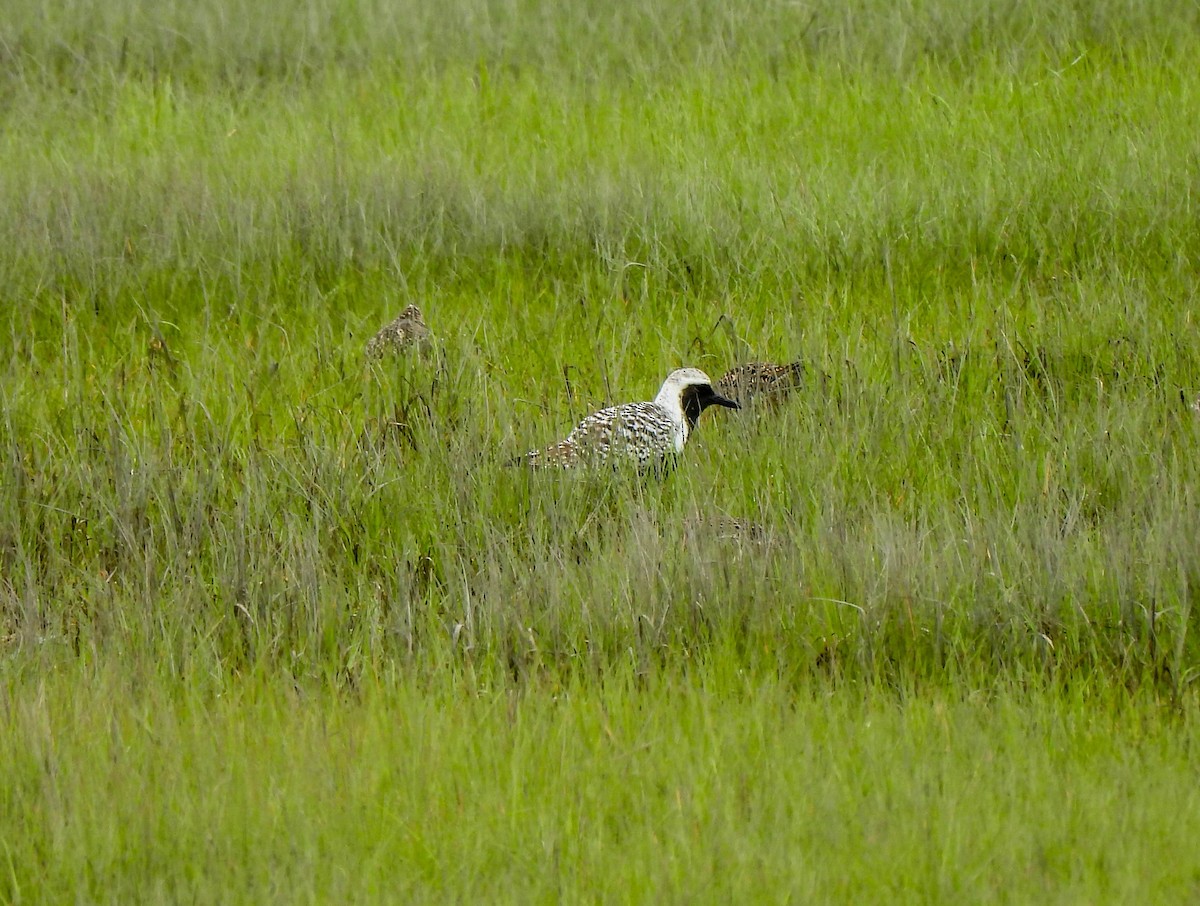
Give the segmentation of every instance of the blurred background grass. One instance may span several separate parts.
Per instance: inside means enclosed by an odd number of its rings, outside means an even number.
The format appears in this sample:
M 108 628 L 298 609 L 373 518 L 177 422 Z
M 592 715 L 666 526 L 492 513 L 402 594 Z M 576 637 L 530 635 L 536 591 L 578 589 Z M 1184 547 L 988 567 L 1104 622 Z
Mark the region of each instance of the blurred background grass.
M 976 774 L 980 748 L 1036 757 L 1045 719 L 1076 727 L 1009 817 L 1040 829 L 994 864 L 983 831 L 934 854 L 912 795 L 899 796 L 905 830 L 875 826 L 796 845 L 831 871 L 786 868 L 786 850 L 714 851 L 712 859 L 759 869 L 808 897 L 902 892 L 850 871 L 860 834 L 958 884 L 934 895 L 996 896 L 1002 873 L 978 867 L 1031 859 L 1030 891 L 1050 878 L 1093 900 L 1140 867 L 1112 834 L 1099 844 L 1110 860 L 1070 860 L 1096 813 L 1029 811 L 1036 795 L 1106 803 L 1140 828 L 1171 794 L 1140 804 L 1135 771 L 1090 770 L 1095 733 L 1133 708 L 1141 731 L 1115 732 L 1116 760 L 1183 778 L 1197 660 L 1190 592 L 1197 584 L 1196 345 L 1196 6 L 1124 2 L 884 3 L 497 3 L 31 3 L 15 0 L 0 27 L 0 405 L 0 654 L 12 818 L 5 899 L 22 900 L 49 871 L 61 897 L 228 895 L 207 871 L 230 851 L 168 845 L 172 815 L 229 834 L 246 816 L 202 808 L 208 784 L 275 785 L 294 806 L 265 815 L 262 834 L 289 832 L 319 853 L 337 828 L 294 819 L 323 809 L 329 794 L 288 772 L 401 757 L 411 743 L 379 733 L 352 757 L 308 731 L 348 706 L 376 722 L 395 709 L 423 709 L 435 742 L 410 757 L 465 765 L 475 756 L 452 741 L 480 720 L 478 746 L 521 781 L 560 767 L 505 747 L 512 727 L 480 715 L 528 706 L 542 733 L 585 745 L 552 703 L 566 695 L 589 720 L 635 720 L 667 684 L 663 735 L 684 742 L 629 783 L 647 799 L 638 845 L 647 857 L 669 793 L 655 777 L 702 758 L 766 764 L 831 706 L 855 735 L 900 703 L 894 737 L 867 734 L 873 774 L 822 776 L 826 797 L 873 797 L 923 781 L 881 755 L 900 738 L 924 752 L 929 733 L 905 736 L 909 709 L 950 708 L 965 740 L 930 756 L 953 782 L 1004 801 L 1016 788 Z M 670 481 L 615 484 L 602 476 L 527 476 L 502 464 L 603 404 L 651 397 L 670 368 L 800 357 L 814 378 L 777 412 L 707 414 Z M 570 867 L 614 868 L 612 839 L 583 830 L 566 794 L 538 812 L 554 834 L 592 833 L 604 852 L 520 850 L 531 865 L 560 857 L 538 887 L 509 886 L 507 897 L 644 889 L 623 873 L 607 888 Z M 758 750 L 715 751 L 669 713 L 676 706 L 732 733 L 762 687 L 789 705 Z M 365 362 L 364 342 L 409 302 L 420 304 L 439 339 L 436 355 Z M 431 873 L 463 835 L 416 810 L 380 853 Z M 129 839 L 116 774 L 145 775 L 166 731 L 179 761 L 148 781 L 143 836 Z M 802 776 L 766 773 L 719 837 L 765 824 L 764 803 L 804 795 Z M 241 740 L 261 721 L 281 734 L 274 759 L 230 761 L 202 743 L 208 727 Z M 274 857 L 299 872 L 279 899 L 372 893 L 314 876 L 281 848 Z M 481 843 L 452 882 L 411 889 L 467 894 L 500 858 Z M 646 899 L 688 890 L 698 850 L 645 884 Z M 110 776 L 80 770 L 110 726 L 126 735 Z M 727 516 L 756 522 L 767 540 L 729 541 L 695 526 Z M 100 824 L 51 807 L 57 775 L 78 777 L 74 793 Z M 1184 890 L 1193 855 L 1161 862 L 1155 894 Z M 587 809 L 620 823 L 630 806 L 606 780 Z M 102 836 L 158 862 L 88 861 Z M 996 690 L 1013 715 L 991 728 L 980 700 Z M 699 811 L 734 807 L 736 783 Z M 264 870 L 247 846 L 244 880 Z M 491 810 L 482 786 L 460 794 Z

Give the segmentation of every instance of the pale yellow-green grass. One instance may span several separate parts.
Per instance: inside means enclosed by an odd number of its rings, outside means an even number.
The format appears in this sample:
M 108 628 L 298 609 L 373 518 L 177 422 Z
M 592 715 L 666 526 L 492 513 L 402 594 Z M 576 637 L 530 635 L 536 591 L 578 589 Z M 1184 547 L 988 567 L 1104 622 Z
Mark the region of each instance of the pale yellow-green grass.
M 1169 5 L 1012 3 L 594 3 L 296 4 L 81 2 L 51 7 L 17 0 L 0 32 L 0 901 L 836 900 L 1189 901 L 1198 879 L 1190 815 L 1200 504 L 1197 325 L 1196 10 Z M 708 412 L 669 479 L 527 473 L 506 463 L 604 404 L 651 398 L 670 368 L 803 359 L 809 380 L 772 412 Z M 365 342 L 409 303 L 419 304 L 437 340 L 426 354 L 367 360 Z M 730 519 L 754 524 L 753 537 L 703 531 Z
M 601 682 L 527 684 L 522 690 L 479 687 L 469 671 L 448 671 L 431 685 L 399 674 L 346 695 L 284 687 L 268 677 L 245 678 L 209 694 L 141 687 L 122 678 L 56 674 L 23 682 L 4 717 L 5 892 L 14 902 L 279 902 L 484 900 L 489 902 L 616 901 L 1188 902 L 1200 879 L 1194 846 L 1200 803 L 1194 782 L 1195 710 L 1172 711 L 1126 692 L 1092 697 L 1059 691 L 939 689 L 901 698 L 852 687 L 789 686 L 769 677 L 736 677 L 728 665 L 701 662 L 636 678 L 618 666 Z

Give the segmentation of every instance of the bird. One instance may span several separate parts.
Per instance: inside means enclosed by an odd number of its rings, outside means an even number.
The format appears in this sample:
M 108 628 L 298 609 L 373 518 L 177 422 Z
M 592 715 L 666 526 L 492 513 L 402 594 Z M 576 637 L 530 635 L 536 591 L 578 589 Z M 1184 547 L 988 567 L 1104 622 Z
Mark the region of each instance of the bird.
M 777 546 L 777 538 L 774 531 L 767 525 L 746 519 L 731 517 L 715 513 L 692 512 L 683 518 L 683 539 L 686 543 L 700 547 L 711 546 L 736 554 L 739 559 L 743 553 L 754 551 L 768 552 Z
M 747 363 L 733 367 L 718 379 L 714 388 L 721 394 L 737 401 L 744 406 L 762 402 L 776 402 L 781 400 L 802 383 L 806 369 L 799 360 L 786 364 L 778 364 L 759 362 Z
M 699 539 L 706 538 L 724 542 L 764 544 L 770 540 L 771 531 L 764 525 L 750 520 L 722 515 L 696 512 L 685 517 L 683 521 L 684 537 L 688 539 Z
M 530 451 L 516 460 L 534 468 L 571 468 L 582 465 L 629 463 L 642 470 L 666 467 L 682 451 L 702 412 L 714 405 L 740 410 L 740 403 L 716 392 L 708 375 L 696 368 L 682 368 L 670 372 L 653 401 L 629 403 L 603 408 L 580 421 L 564 440 L 545 448 Z
M 396 319 L 386 325 L 367 343 L 366 352 L 368 358 L 377 358 L 389 352 L 399 352 L 415 347 L 422 351 L 430 345 L 432 336 L 421 311 L 415 304 L 409 304 Z

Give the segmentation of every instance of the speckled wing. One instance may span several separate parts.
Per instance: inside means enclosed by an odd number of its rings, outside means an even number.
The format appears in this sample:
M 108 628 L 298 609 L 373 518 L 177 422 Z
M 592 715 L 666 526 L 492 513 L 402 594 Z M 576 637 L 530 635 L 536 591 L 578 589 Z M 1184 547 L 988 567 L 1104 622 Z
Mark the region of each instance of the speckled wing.
M 526 456 L 531 465 L 569 467 L 576 465 L 626 461 L 642 466 L 660 461 L 675 451 L 676 426 L 666 411 L 656 403 L 647 402 L 620 405 L 601 410 L 583 419 L 570 433 L 564 441 L 542 450 L 532 452 Z

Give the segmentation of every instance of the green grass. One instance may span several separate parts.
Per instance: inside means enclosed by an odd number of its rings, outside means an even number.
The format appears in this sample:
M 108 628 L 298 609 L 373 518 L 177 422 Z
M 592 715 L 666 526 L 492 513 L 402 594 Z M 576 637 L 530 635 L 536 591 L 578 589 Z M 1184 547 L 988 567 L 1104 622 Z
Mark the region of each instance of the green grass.
M 0 36 L 0 683 L 0 901 L 484 899 L 1186 901 L 1195 896 L 1190 751 L 1200 653 L 1192 610 L 1200 532 L 1197 277 L 1196 10 L 1134 3 L 644 3 L 619 10 L 590 3 L 309 4 L 271 12 L 228 0 L 147 6 L 129 2 L 13 5 Z M 667 482 L 527 474 L 504 463 L 604 403 L 651 397 L 670 368 L 802 357 L 815 379 L 767 418 L 710 412 Z M 408 302 L 420 304 L 439 339 L 433 357 L 367 363 L 364 342 Z M 683 528 L 698 512 L 756 520 L 771 542 L 742 547 Z
M 909 698 L 733 677 L 717 662 L 642 680 L 620 667 L 602 683 L 479 689 L 469 675 L 448 671 L 431 689 L 400 673 L 340 701 L 284 688 L 269 678 L 237 682 L 218 695 L 148 692 L 109 674 L 88 688 L 30 682 L 10 709 L 4 742 L 6 806 L 38 802 L 37 819 L 5 839 L 5 888 L 14 900 L 329 901 L 465 899 L 518 902 L 588 899 L 647 901 L 854 901 L 887 899 L 953 901 L 1185 902 L 1196 894 L 1200 865 L 1189 842 L 1199 829 L 1200 795 L 1191 783 L 1196 715 L 1168 712 L 1141 697 L 1090 698 L 999 689 L 962 695 L 937 692 Z

